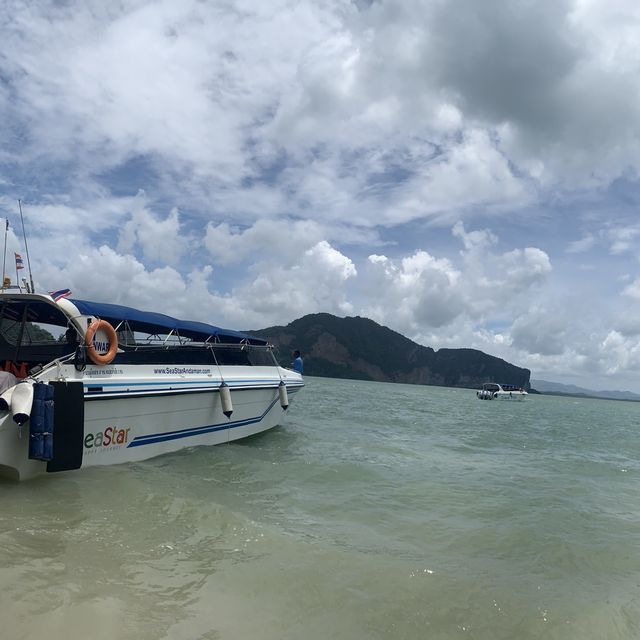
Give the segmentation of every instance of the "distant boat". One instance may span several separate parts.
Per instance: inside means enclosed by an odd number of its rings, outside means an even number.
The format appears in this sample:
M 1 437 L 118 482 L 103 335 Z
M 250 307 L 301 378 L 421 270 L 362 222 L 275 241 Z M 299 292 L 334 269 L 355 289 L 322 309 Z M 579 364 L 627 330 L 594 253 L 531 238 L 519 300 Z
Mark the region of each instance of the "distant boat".
M 521 401 L 525 399 L 528 394 L 525 390 L 515 384 L 493 383 L 484 383 L 482 389 L 477 391 L 477 398 L 483 400 L 510 400 Z
M 291 397 L 304 386 L 302 375 L 279 366 L 268 343 L 262 339 L 199 322 L 187 321 L 121 306 L 48 295 L 1 290 L 0 301 L 0 474 L 20 481 L 42 473 L 143 460 L 187 447 L 220 444 L 255 434 L 280 424 Z M 52 337 L 66 330 L 67 342 Z

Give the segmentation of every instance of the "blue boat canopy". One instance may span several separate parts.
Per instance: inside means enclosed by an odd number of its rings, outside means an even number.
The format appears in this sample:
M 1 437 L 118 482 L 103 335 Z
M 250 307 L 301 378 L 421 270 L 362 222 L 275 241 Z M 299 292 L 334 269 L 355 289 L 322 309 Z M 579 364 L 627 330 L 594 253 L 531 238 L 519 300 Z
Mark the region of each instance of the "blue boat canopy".
M 196 341 L 216 340 L 225 343 L 238 343 L 245 342 L 255 345 L 266 345 L 268 341 L 239 332 L 222 328 L 204 323 L 177 319 L 170 316 L 158 313 L 141 311 L 121 305 L 93 302 L 68 298 L 83 315 L 91 315 L 106 320 L 115 327 L 122 321 L 126 321 L 132 331 L 138 331 L 150 334 L 164 334 L 174 330 L 181 336 Z

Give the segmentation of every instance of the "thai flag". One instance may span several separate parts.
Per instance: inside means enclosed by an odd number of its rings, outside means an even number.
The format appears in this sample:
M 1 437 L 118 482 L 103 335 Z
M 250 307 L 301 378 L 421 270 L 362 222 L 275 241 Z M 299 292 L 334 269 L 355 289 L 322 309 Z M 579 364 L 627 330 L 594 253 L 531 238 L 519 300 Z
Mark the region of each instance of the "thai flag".
M 49 294 L 56 302 L 61 299 L 70 296 L 72 292 L 71 291 L 70 289 L 61 289 L 63 290 L 52 291 L 54 292 L 49 292 Z
M 21 254 L 14 252 L 15 257 L 16 269 L 22 269 L 24 268 L 23 261 Z

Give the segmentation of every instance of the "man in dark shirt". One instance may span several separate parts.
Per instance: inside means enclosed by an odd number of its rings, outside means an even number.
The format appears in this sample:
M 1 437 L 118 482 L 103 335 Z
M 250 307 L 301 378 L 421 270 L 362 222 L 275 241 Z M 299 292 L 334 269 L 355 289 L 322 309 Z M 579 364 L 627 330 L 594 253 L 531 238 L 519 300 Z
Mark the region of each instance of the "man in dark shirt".
M 300 354 L 300 350 L 296 350 L 292 352 L 293 361 L 292 364 L 292 369 L 298 373 L 303 374 L 303 361 Z

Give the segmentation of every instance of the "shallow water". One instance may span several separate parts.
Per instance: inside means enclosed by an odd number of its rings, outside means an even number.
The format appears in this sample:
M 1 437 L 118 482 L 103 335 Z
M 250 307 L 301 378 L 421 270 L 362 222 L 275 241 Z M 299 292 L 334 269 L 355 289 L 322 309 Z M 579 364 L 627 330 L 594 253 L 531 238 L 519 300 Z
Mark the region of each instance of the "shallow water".
M 481 402 L 468 390 L 307 378 L 307 388 L 297 396 L 284 426 L 241 443 L 188 450 L 142 463 L 52 475 L 22 484 L 0 482 L 0 616 L 3 639 L 74 638 L 118 639 L 335 638 L 611 639 L 640 637 L 640 403 L 531 396 L 523 403 Z

